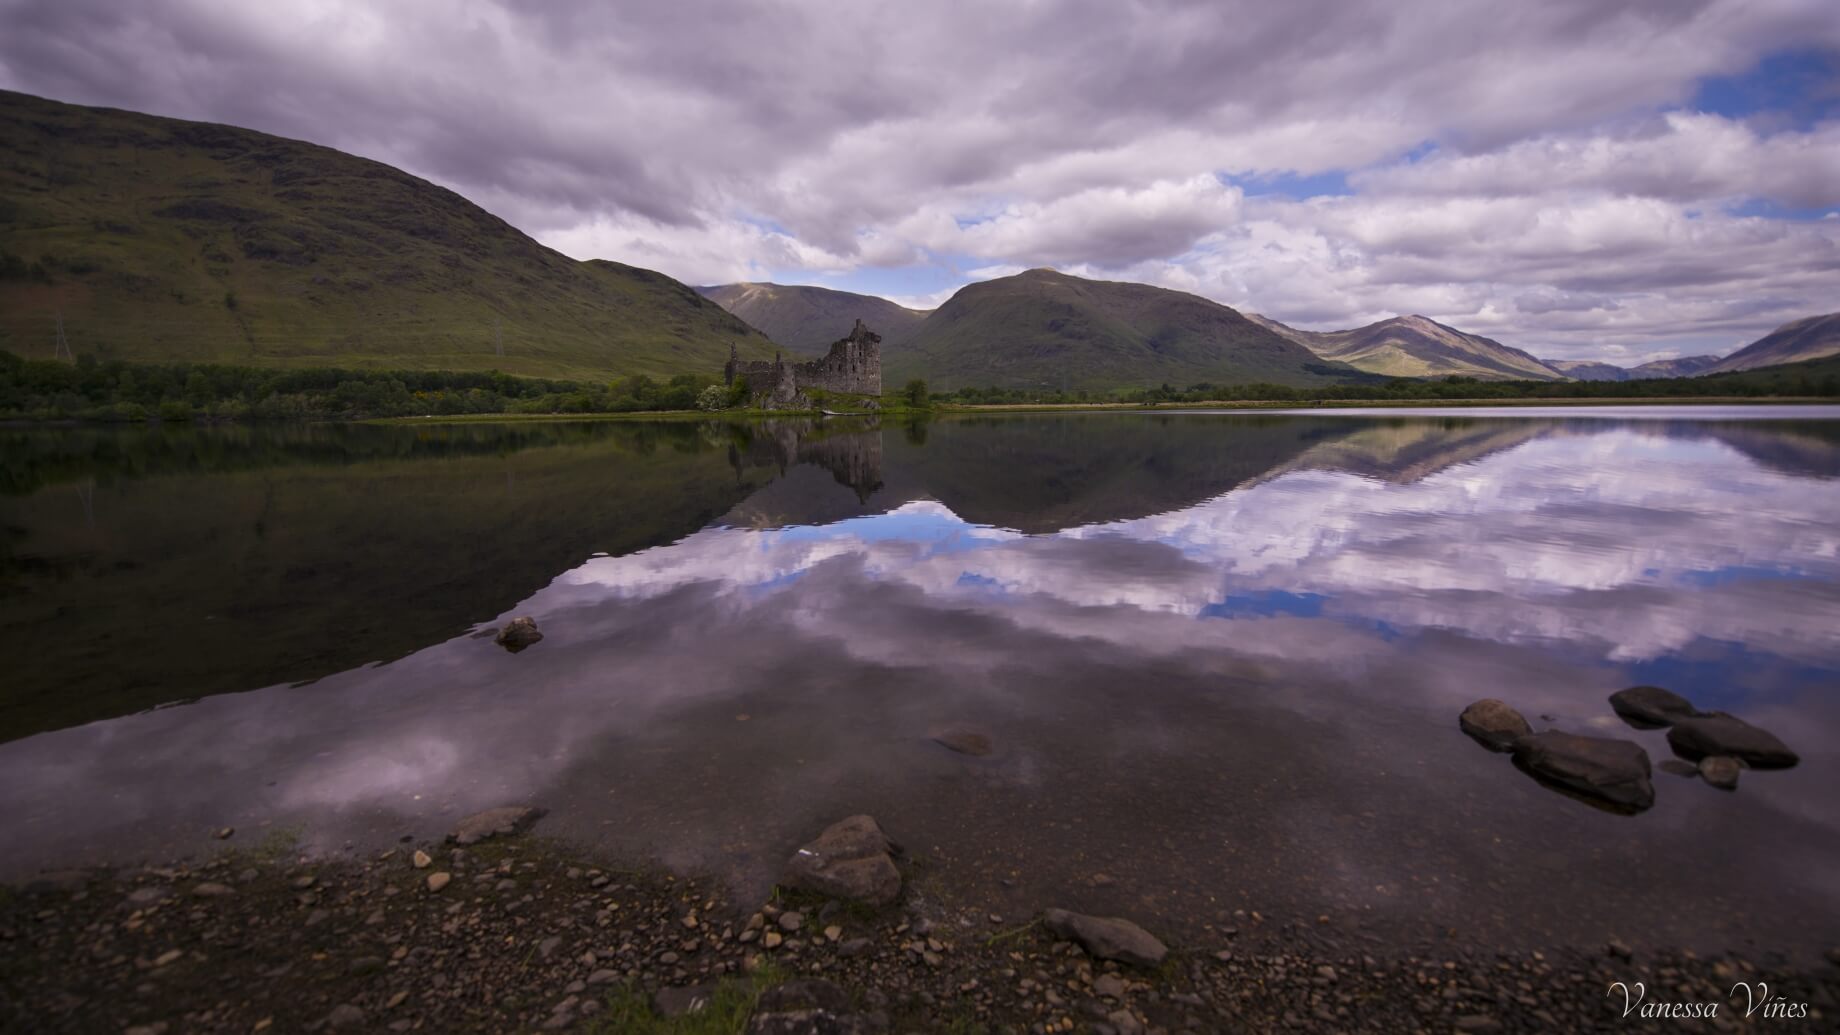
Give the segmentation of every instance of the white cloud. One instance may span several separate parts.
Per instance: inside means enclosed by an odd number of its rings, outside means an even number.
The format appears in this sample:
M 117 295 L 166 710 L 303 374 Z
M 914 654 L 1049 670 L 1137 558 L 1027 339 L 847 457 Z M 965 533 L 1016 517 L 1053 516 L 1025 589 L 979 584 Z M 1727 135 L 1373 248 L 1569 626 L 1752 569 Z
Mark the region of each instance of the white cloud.
M 364 153 L 454 187 L 566 252 L 643 264 L 691 282 L 848 272 L 866 267 L 1036 265 L 1140 275 L 1314 326 L 1415 310 L 1561 354 L 1728 346 L 1836 298 L 1832 221 L 1743 220 L 1723 210 L 1739 198 L 1816 209 L 1839 201 L 1836 122 L 1789 130 L 1678 110 L 1703 76 L 1739 74 L 1783 48 L 1840 50 L 1840 25 L 1825 0 L 1709 0 L 1691 5 L 1591 0 L 1453 5 L 1424 0 L 1355 8 L 1330 0 L 1275 5 L 1202 2 L 1022 4 L 789 3 L 742 7 L 705 0 L 660 5 L 419 0 L 382 7 L 334 1 L 262 11 L 211 0 L 11 0 L 0 50 L 0 84 L 68 99 L 253 126 Z M 1217 175 L 1347 172 L 1357 196 L 1311 204 L 1245 198 Z M 1414 164 L 1399 159 L 1430 141 L 1437 149 Z

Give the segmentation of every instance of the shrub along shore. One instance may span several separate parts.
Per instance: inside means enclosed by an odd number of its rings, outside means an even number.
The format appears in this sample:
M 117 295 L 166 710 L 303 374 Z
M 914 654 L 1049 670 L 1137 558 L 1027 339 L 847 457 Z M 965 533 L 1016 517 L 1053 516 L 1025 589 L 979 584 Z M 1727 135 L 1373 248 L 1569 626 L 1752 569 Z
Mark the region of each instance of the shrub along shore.
M 0 351 L 0 418 L 35 420 L 145 421 L 342 420 L 508 416 L 532 417 L 717 412 L 749 416 L 747 384 L 724 385 L 711 375 L 681 374 L 662 381 L 643 374 L 597 382 L 518 377 L 498 372 L 385 371 L 326 369 L 293 370 L 209 364 L 140 364 L 80 357 L 75 363 L 25 359 Z M 1106 393 L 967 388 L 936 395 L 918 380 L 877 400 L 812 393 L 815 407 L 829 410 L 963 408 L 1097 408 L 1270 405 L 1303 406 L 1818 401 L 1840 399 L 1840 356 L 1811 362 L 1703 377 L 1616 382 L 1479 381 L 1472 378 L 1389 379 L 1373 383 L 1299 388 L 1273 384 L 1133 387 Z

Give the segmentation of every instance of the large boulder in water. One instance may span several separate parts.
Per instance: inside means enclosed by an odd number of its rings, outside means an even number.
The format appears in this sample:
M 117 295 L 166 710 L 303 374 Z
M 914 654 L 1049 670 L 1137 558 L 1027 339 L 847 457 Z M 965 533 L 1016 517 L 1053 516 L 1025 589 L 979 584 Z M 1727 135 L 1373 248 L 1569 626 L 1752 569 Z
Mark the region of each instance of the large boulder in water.
M 1689 700 L 1671 691 L 1655 686 L 1635 686 L 1614 693 L 1608 698 L 1613 710 L 1629 724 L 1641 729 L 1653 729 L 1672 725 L 1679 721 L 1704 715 Z
M 795 853 L 785 867 L 784 884 L 823 895 L 882 906 L 892 903 L 899 895 L 902 879 L 892 856 L 900 850 L 869 815 L 856 815 L 837 822 Z
M 1055 935 L 1079 942 L 1093 957 L 1151 967 L 1161 964 L 1168 950 L 1162 942 L 1131 921 L 1120 918 L 1095 917 L 1060 909 L 1047 909 L 1042 916 L 1043 925 Z
M 1651 808 L 1654 798 L 1649 757 L 1641 746 L 1631 741 L 1578 735 L 1556 731 L 1548 731 L 1520 738 L 1513 747 L 1513 762 L 1541 781 L 1593 803 L 1618 811 L 1637 812 Z
M 1459 716 L 1459 726 L 1464 733 L 1492 751 L 1506 752 L 1511 750 L 1515 741 L 1531 733 L 1531 729 L 1524 716 L 1498 699 L 1482 699 L 1471 704 Z
M 1756 769 L 1776 769 L 1792 767 L 1799 762 L 1799 756 L 1774 735 L 1723 712 L 1716 712 L 1706 716 L 1680 721 L 1667 734 L 1671 749 L 1681 758 L 1696 762 L 1708 756 L 1730 756 Z

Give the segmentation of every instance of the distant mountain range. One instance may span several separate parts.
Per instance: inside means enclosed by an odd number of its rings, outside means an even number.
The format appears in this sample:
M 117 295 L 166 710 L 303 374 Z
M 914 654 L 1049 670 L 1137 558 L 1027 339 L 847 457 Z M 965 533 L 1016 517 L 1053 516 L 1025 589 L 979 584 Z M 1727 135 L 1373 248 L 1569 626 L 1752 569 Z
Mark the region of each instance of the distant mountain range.
M 773 344 L 748 324 L 664 274 L 606 261 L 579 262 L 550 249 L 458 195 L 388 166 L 322 147 L 243 129 L 99 108 L 80 107 L 0 90 L 0 344 L 0 348 L 37 359 L 53 357 L 59 321 L 74 353 L 141 361 L 209 361 L 264 366 L 502 370 L 519 374 L 580 377 L 719 371 L 733 342 L 745 358 L 772 358 Z
M 883 336 L 886 385 L 921 376 L 937 388 L 986 387 L 1107 390 L 1120 387 L 1268 382 L 1303 387 L 1394 376 L 1558 379 L 1617 378 L 1739 371 L 1840 355 L 1840 313 L 1795 321 L 1731 355 L 1651 363 L 1620 374 L 1610 365 L 1542 361 L 1516 348 L 1415 315 L 1344 331 L 1304 331 L 1187 293 L 1147 285 L 1083 279 L 1043 268 L 969 285 L 928 313 L 880 298 L 816 287 L 740 284 L 692 289 L 660 273 L 603 260 L 577 261 L 543 246 L 457 194 L 375 161 L 248 130 L 0 93 L 0 350 L 49 359 L 61 334 L 75 354 L 140 361 L 205 361 L 267 366 L 482 370 L 576 378 L 718 372 L 733 345 L 744 360 L 820 352 L 860 319 Z
M 1702 355 L 1674 359 L 1653 361 L 1633 367 L 1624 367 L 1602 362 L 1541 359 L 1543 363 L 1576 380 L 1587 381 L 1623 381 L 1694 376 L 1706 372 L 1721 361 L 1718 356 Z
M 813 286 L 741 283 L 697 288 L 699 292 L 794 353 L 822 356 L 830 344 L 848 335 L 858 319 L 882 336 L 884 348 L 896 347 L 916 331 L 928 313 L 906 308 L 886 299 Z
M 1713 373 L 1746 370 L 1818 359 L 1840 354 L 1840 312 L 1805 318 L 1783 325 L 1757 341 L 1727 356 L 1708 370 Z
M 1563 374 L 1525 352 L 1477 335 L 1470 334 L 1417 315 L 1397 317 L 1350 330 L 1317 332 L 1296 329 L 1255 313 L 1251 318 L 1277 333 L 1304 346 L 1323 358 L 1341 361 L 1368 372 L 1397 377 L 1443 377 L 1456 375 L 1491 380 L 1564 380 Z

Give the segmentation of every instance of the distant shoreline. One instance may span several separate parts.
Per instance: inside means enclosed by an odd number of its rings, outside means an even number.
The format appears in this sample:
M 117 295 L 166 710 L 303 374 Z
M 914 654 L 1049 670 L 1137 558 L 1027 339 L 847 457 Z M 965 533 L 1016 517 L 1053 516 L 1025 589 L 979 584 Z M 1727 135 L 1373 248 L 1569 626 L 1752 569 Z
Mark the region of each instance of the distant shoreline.
M 926 410 L 886 409 L 874 414 L 840 415 L 844 418 L 860 417 L 1042 412 L 1178 412 L 1202 410 L 1284 410 L 1508 408 L 1559 407 L 1768 405 L 1777 406 L 1831 405 L 1837 400 L 1823 397 L 1722 397 L 1658 398 L 1654 397 L 1573 399 L 1565 398 L 1398 400 L 1246 401 L 1220 400 L 1190 403 L 1162 403 L 1151 406 L 1132 403 L 1026 403 L 977 405 L 941 404 Z M 516 423 L 529 422 L 809 418 L 838 419 L 810 411 L 719 411 L 677 410 L 611 413 L 495 414 L 468 414 L 375 418 L 354 422 L 377 425 L 412 426 L 453 423 Z

